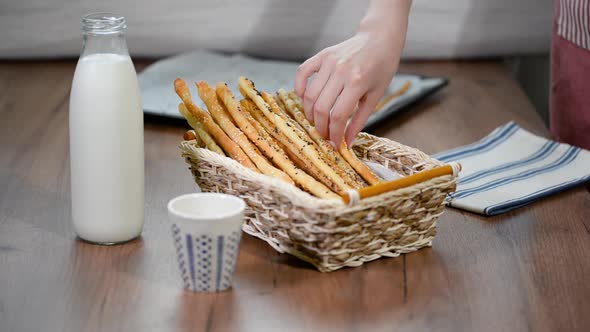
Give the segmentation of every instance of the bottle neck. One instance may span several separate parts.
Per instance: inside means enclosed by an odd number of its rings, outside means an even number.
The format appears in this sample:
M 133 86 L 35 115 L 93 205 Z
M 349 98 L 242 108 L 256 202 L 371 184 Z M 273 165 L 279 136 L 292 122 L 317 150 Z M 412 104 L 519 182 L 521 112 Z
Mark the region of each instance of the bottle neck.
M 120 33 L 106 34 L 84 34 L 84 43 L 83 50 L 81 56 L 82 57 L 93 54 L 102 53 L 116 54 L 123 55 L 129 55 L 126 42 L 125 34 L 121 32 Z
M 82 18 L 82 29 L 84 36 L 84 45 L 81 57 L 93 54 L 102 53 L 124 55 L 128 55 L 125 33 L 127 25 L 124 17 L 116 14 L 108 13 L 95 13 L 87 15 Z

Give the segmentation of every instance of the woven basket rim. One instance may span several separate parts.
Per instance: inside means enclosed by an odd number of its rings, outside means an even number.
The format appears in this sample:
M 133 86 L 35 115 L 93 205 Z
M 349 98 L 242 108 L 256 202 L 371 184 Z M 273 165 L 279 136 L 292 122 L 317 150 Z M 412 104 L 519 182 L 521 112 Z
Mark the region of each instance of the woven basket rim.
M 347 206 L 341 199 L 328 199 L 316 197 L 293 185 L 261 173 L 256 172 L 242 165 L 230 157 L 220 155 L 205 148 L 198 147 L 194 141 L 182 141 L 179 146 L 183 152 L 183 157 L 188 158 L 196 156 L 217 167 L 224 167 L 230 170 L 240 178 L 244 180 L 256 182 L 265 187 L 281 193 L 290 199 L 293 205 L 320 212 L 331 213 L 348 213 L 355 210 L 360 210 L 369 205 L 377 204 L 385 198 L 400 196 L 404 196 L 410 192 L 424 188 L 429 186 L 427 181 L 376 196 L 363 199 L 360 203 L 352 206 Z M 427 155 L 421 151 L 386 138 L 379 137 L 365 133 L 360 133 L 352 146 L 353 149 L 356 142 L 362 141 L 367 139 L 371 141 L 383 143 L 384 145 L 397 147 L 417 156 L 422 159 L 424 164 L 429 164 L 433 167 L 443 164 L 441 162 Z M 441 176 L 441 180 L 448 181 L 452 176 Z

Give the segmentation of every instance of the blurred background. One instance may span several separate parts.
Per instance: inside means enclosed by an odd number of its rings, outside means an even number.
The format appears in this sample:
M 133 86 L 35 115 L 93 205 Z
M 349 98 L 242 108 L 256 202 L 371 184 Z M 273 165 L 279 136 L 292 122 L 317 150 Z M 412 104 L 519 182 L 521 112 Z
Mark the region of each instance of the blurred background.
M 365 12 L 367 2 L 356 0 L 268 0 L 264 1 L 220 0 L 169 0 L 165 1 L 151 0 L 138 1 L 128 0 L 0 0 L 0 59 L 76 58 L 81 50 L 80 18 L 86 13 L 104 11 L 119 13 L 127 17 L 129 28 L 127 38 L 132 57 L 157 58 L 200 48 L 229 52 L 238 52 L 261 57 L 301 61 L 327 46 L 337 43 L 352 35 Z M 543 118 L 547 121 L 549 52 L 553 6 L 553 0 L 448 0 L 442 1 L 414 0 L 403 60 L 445 59 L 502 58 L 515 76 Z

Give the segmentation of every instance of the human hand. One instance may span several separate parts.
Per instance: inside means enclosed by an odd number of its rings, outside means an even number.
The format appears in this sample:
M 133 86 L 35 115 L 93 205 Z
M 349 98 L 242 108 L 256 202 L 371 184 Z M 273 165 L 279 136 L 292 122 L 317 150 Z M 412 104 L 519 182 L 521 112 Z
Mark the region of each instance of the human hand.
M 383 4 L 378 1 L 378 9 L 372 1 L 373 12 L 369 8 L 369 13 L 356 34 L 351 38 L 339 44 L 326 48 L 299 66 L 295 81 L 295 92 L 302 98 L 306 117 L 313 123 L 320 134 L 329 139 L 337 146 L 345 138 L 348 146 L 362 129 L 389 85 L 393 76 L 397 70 L 405 37 L 409 7 L 409 1 L 385 1 L 386 5 L 407 3 L 407 9 L 396 7 L 397 15 L 391 13 L 383 14 Z

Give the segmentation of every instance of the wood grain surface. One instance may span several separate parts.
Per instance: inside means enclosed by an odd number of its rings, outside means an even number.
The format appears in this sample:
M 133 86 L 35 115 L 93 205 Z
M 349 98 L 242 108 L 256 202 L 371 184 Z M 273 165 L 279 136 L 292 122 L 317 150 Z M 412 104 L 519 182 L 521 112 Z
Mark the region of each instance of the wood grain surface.
M 441 218 L 433 247 L 392 259 L 385 259 L 323 275 L 293 257 L 278 254 L 263 242 L 244 234 L 232 291 L 215 294 L 183 292 L 168 227 L 165 205 L 170 198 L 196 189 L 177 147 L 186 126 L 181 122 L 146 117 L 145 129 L 146 185 L 146 219 L 142 238 L 128 244 L 109 247 L 91 245 L 77 240 L 71 227 L 69 205 L 68 98 L 75 62 L 0 62 L 0 241 L 0 331 L 399 331 L 590 331 L 590 195 L 584 187 L 564 192 L 508 214 L 487 218 L 449 208 Z M 525 96 L 502 64 L 493 62 L 440 62 L 403 64 L 402 71 L 450 77 L 451 85 L 374 132 L 432 153 L 471 142 L 511 119 L 529 131 L 542 135 L 549 133 Z M 139 61 L 136 68 L 142 69 L 149 61 Z

